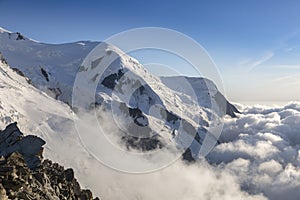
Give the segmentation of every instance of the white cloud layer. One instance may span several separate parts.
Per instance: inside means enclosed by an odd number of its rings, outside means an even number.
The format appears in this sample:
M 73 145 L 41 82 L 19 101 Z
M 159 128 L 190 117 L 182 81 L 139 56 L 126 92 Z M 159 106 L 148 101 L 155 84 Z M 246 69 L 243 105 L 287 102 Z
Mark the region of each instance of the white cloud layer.
M 45 152 L 45 156 L 66 166 L 74 168 L 76 176 L 83 187 L 92 189 L 93 193 L 103 199 L 116 200 L 151 200 L 155 199 L 172 200 L 181 199 L 194 200 L 261 200 L 265 199 L 276 200 L 298 200 L 300 195 L 300 103 L 291 103 L 287 106 L 274 108 L 261 106 L 247 107 L 238 104 L 239 110 L 244 113 L 235 118 L 226 118 L 224 131 L 220 139 L 222 143 L 215 148 L 210 154 L 207 161 L 200 160 L 196 163 L 188 164 L 179 160 L 169 166 L 151 173 L 137 174 L 130 174 L 117 171 L 103 165 L 82 148 L 72 120 L 57 116 L 42 118 L 43 126 L 38 128 L 45 131 L 39 135 L 47 141 Z M 84 134 L 98 134 L 97 123 L 88 117 L 84 122 Z M 109 127 L 114 125 L 109 117 L 105 115 L 109 119 L 101 118 L 102 123 L 106 124 L 111 135 L 117 127 Z M 139 167 L 139 163 L 143 163 L 145 156 L 137 160 L 128 159 L 125 164 L 133 164 Z M 100 140 L 101 141 L 92 147 L 100 152 L 108 141 Z M 115 156 L 111 150 L 104 154 L 111 159 L 118 161 L 119 158 Z M 118 140 L 114 141 L 114 137 L 110 138 L 118 145 Z M 30 133 L 30 127 L 24 133 Z M 23 124 L 30 124 L 26 120 Z
M 211 165 L 204 160 L 199 160 L 198 162 L 188 164 L 180 159 L 166 167 L 150 173 L 146 173 L 134 174 L 121 172 L 105 166 L 93 159 L 85 160 L 87 159 L 79 155 L 79 159 L 84 160 L 81 165 L 81 169 L 75 166 L 75 171 L 78 172 L 79 178 L 84 187 L 91 188 L 94 193 L 105 199 L 118 200 L 118 199 L 127 200 L 151 200 L 155 199 L 172 200 L 180 199 L 197 200 L 242 200 L 264 200 L 267 199 L 260 194 L 249 194 L 241 189 L 238 179 L 231 171 L 227 170 Z M 134 163 L 137 168 L 146 162 L 153 162 L 146 156 L 136 157 L 135 158 L 124 156 L 121 165 Z M 86 135 L 96 131 L 99 132 L 95 128 L 93 119 L 89 116 L 85 116 L 81 122 Z M 101 123 L 105 124 L 105 130 L 113 134 L 119 134 L 115 127 L 110 127 L 112 120 L 107 113 L 101 116 Z M 103 140 L 99 140 L 98 145 L 92 147 L 101 152 L 107 141 Z M 108 155 L 112 160 L 119 159 L 112 150 Z M 110 138 L 113 143 L 118 144 L 120 140 L 114 136 Z M 164 156 L 170 157 L 169 153 L 165 152 Z M 263 165 L 263 169 L 269 167 Z
M 271 200 L 283 200 L 281 199 L 295 200 L 299 199 L 300 193 L 300 103 L 293 102 L 283 107 L 272 108 L 261 106 L 245 107 L 238 105 L 243 114 L 238 115 L 237 119 L 227 118 L 225 121 L 224 131 L 220 139 L 222 143 L 215 148 L 208 157 L 210 162 L 218 164 L 218 168 L 231 172 L 234 176 L 238 177 L 238 181 L 242 189 L 252 194 L 258 194 L 262 193 Z

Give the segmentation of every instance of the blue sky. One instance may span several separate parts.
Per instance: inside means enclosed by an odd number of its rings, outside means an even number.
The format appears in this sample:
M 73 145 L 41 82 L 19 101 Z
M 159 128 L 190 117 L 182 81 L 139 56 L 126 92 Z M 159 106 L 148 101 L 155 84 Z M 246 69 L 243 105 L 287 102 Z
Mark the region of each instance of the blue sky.
M 275 101 L 300 100 L 300 93 L 296 90 L 300 85 L 300 0 L 252 0 L 244 1 L 236 0 L 220 1 L 212 0 L 208 1 L 194 0 L 187 1 L 171 0 L 154 0 L 118 1 L 114 0 L 106 1 L 70 1 L 46 0 L 42 1 L 34 0 L 23 1 L 9 0 L 0 0 L 0 26 L 11 31 L 18 31 L 32 38 L 43 42 L 60 43 L 81 40 L 103 40 L 112 35 L 133 28 L 151 26 L 169 28 L 179 31 L 193 38 L 205 48 L 218 66 L 223 78 L 227 96 L 234 101 Z

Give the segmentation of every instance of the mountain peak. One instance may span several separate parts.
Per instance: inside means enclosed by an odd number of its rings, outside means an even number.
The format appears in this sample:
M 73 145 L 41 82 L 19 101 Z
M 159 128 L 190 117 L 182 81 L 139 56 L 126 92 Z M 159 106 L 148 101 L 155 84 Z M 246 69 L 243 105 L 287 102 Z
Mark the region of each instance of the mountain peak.
M 31 41 L 36 43 L 40 43 L 38 41 L 34 40 L 24 36 L 24 35 L 19 32 L 15 32 L 9 31 L 1 27 L 0 28 L 0 37 L 5 40 L 12 40 L 25 41 L 23 40 Z
M 4 32 L 8 33 L 12 33 L 12 32 L 5 29 L 1 27 L 0 28 L 0 33 L 4 33 Z

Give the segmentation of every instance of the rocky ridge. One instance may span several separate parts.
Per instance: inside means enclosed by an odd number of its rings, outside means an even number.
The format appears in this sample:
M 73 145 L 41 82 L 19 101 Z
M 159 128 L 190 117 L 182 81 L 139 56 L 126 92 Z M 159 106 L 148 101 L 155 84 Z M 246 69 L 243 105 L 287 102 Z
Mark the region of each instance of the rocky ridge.
M 93 196 L 91 191 L 87 189 L 81 189 L 81 188 L 74 175 L 74 171 L 70 168 L 66 169 L 62 166 L 49 160 L 42 160 L 43 145 L 45 144 L 44 140 L 38 137 L 30 135 L 24 136 L 18 128 L 16 123 L 12 123 L 4 130 L 0 132 L 0 200 L 13 199 L 19 199 L 30 200 L 34 199 L 41 200 L 57 200 L 61 199 L 76 200 L 93 200 Z M 94 200 L 99 200 L 99 198 L 95 198 Z

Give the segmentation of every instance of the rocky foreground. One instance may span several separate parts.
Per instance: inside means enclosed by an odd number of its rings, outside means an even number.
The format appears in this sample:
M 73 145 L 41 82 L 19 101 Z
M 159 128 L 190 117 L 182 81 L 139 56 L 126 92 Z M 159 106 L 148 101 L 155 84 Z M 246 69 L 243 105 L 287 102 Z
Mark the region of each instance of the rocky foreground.
M 82 189 L 74 176 L 73 168 L 66 169 L 62 166 L 49 160 L 42 160 L 43 145 L 46 143 L 41 138 L 29 135 L 25 136 L 19 130 L 16 123 L 8 125 L 4 131 L 0 131 L 0 199 L 3 200 L 9 199 L 40 200 L 57 200 L 61 199 L 76 200 L 93 200 L 93 196 L 91 191 L 86 189 Z M 94 199 L 95 200 L 99 199 L 98 197 Z

